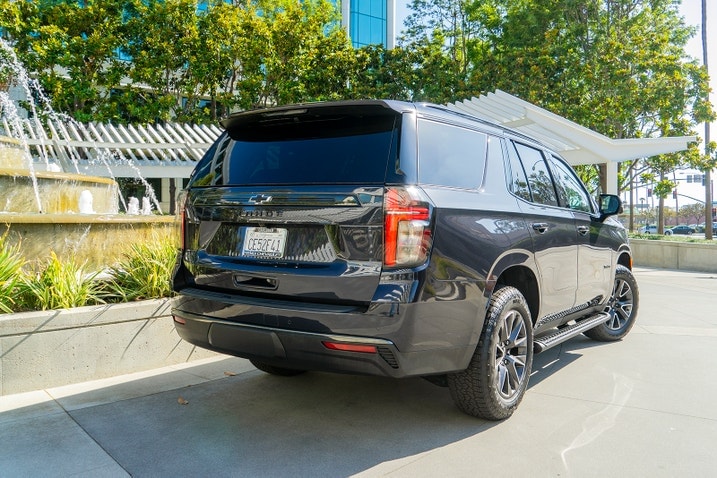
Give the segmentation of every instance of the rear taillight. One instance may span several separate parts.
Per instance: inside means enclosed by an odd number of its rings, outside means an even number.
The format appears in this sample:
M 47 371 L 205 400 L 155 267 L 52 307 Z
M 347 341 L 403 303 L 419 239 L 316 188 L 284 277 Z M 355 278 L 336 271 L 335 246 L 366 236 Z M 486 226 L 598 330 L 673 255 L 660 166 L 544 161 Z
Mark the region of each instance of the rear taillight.
M 419 265 L 426 261 L 431 245 L 431 235 L 430 222 L 431 210 L 427 199 L 417 188 L 387 188 L 384 198 L 384 265 L 388 267 L 401 267 Z

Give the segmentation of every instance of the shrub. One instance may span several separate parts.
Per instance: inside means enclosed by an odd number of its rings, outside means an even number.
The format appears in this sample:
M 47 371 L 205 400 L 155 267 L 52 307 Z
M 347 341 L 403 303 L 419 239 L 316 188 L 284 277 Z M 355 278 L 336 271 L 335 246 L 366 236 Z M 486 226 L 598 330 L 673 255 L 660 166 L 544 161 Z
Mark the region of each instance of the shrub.
M 45 310 L 69 308 L 103 303 L 100 283 L 95 280 L 97 273 L 86 275 L 82 265 L 77 264 L 74 258 L 62 263 L 53 251 L 49 260 L 43 268 L 33 274 L 27 274 L 19 288 L 20 292 L 19 296 L 21 300 L 20 307 L 26 310 Z
M 129 301 L 156 298 L 168 297 L 172 295 L 170 279 L 174 265 L 177 251 L 174 244 L 171 240 L 160 240 L 160 241 L 138 244 L 133 244 L 128 252 L 124 254 L 118 265 L 110 269 L 110 280 L 106 282 L 107 301 Z
M 6 243 L 6 234 L 0 237 L 0 313 L 11 313 L 16 306 L 16 299 L 19 293 L 19 288 L 22 283 L 23 277 L 23 268 L 25 264 L 25 259 L 19 254 L 19 246 L 8 246 Z
M 20 255 L 19 246 L 8 246 L 4 236 L 0 236 L 0 313 L 7 313 L 36 310 L 50 310 L 108 303 L 167 297 L 172 295 L 170 279 L 176 256 L 175 243 L 170 239 L 161 239 L 150 243 L 132 245 L 115 266 L 105 273 L 87 273 L 84 269 L 84 264 L 78 264 L 74 258 L 62 262 L 52 251 L 49 261 L 33 267 Z

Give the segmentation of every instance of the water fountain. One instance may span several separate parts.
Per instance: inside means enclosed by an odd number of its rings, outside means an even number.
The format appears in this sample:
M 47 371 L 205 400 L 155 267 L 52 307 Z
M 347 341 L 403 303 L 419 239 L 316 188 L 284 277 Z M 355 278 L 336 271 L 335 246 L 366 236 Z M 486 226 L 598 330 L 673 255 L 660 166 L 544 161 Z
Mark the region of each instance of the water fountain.
M 7 234 L 7 243 L 19 244 L 24 258 L 43 260 L 53 251 L 62 259 L 73 257 L 80 262 L 85 262 L 88 268 L 97 270 L 112 265 L 132 243 L 157 240 L 174 233 L 174 218 L 170 216 L 152 215 L 150 198 L 144 199 L 142 208 L 135 214 L 119 214 L 120 197 L 118 185 L 112 178 L 88 176 L 75 171 L 67 172 L 56 162 L 44 155 L 49 148 L 38 147 L 40 154 L 33 157 L 14 103 L 0 86 L 0 199 L 0 234 Z M 0 38 L 0 48 L 4 54 L 0 56 L 0 69 L 10 69 L 15 81 L 25 89 L 27 98 L 33 98 L 33 84 L 7 44 Z M 39 117 L 36 106 L 31 104 L 34 119 Z

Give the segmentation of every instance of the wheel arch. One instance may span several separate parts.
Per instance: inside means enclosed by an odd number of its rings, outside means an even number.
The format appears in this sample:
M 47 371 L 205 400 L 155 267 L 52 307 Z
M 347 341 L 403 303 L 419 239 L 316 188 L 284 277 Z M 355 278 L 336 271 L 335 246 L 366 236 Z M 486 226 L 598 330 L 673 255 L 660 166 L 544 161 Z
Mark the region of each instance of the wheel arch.
M 625 267 L 632 271 L 633 268 L 633 259 L 629 251 L 623 250 L 618 254 L 617 264 Z
M 519 290 L 525 298 L 531 314 L 531 319 L 534 325 L 540 311 L 540 300 L 539 283 L 536 275 L 532 269 L 524 265 L 516 265 L 507 268 L 501 272 L 496 281 L 496 288 L 499 286 L 512 286 Z

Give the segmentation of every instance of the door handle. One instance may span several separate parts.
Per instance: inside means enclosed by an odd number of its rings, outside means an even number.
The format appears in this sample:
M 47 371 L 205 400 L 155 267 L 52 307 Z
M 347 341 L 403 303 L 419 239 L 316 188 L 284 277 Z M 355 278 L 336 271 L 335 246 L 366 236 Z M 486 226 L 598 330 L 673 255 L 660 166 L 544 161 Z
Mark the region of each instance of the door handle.
M 544 233 L 548 230 L 549 226 L 547 223 L 532 223 L 532 228 L 540 234 Z
M 590 229 L 588 226 L 578 226 L 577 229 L 578 233 L 583 236 L 587 235 L 589 233 Z

